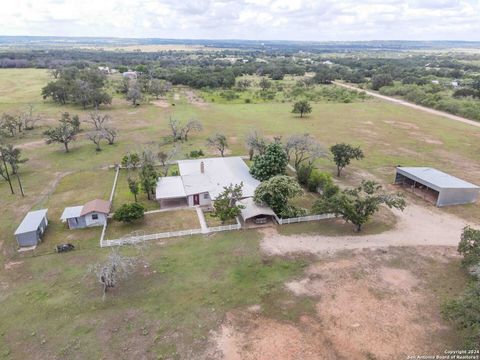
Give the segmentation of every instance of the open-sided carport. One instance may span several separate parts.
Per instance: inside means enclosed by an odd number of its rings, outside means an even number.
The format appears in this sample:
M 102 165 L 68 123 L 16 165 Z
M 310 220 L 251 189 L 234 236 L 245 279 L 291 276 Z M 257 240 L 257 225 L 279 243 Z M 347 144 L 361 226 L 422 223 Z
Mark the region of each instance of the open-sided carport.
M 414 192 L 433 202 L 437 206 L 457 205 L 473 203 L 477 200 L 480 188 L 476 185 L 463 180 L 433 168 L 425 167 L 396 167 L 396 174 L 395 183 L 403 185 L 409 188 Z

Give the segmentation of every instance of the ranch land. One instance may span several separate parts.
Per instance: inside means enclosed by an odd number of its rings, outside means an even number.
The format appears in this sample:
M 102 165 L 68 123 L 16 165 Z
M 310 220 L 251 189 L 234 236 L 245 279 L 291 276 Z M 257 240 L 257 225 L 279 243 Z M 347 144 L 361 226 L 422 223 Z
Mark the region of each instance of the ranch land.
M 327 148 L 341 141 L 362 147 L 366 158 L 347 167 L 338 183 L 342 187 L 357 185 L 364 179 L 374 179 L 393 192 L 395 166 L 431 166 L 474 183 L 480 183 L 480 128 L 370 97 L 355 98 L 350 102 L 319 100 L 312 103 L 312 113 L 302 118 L 291 113 L 292 102 L 279 95 L 268 101 L 230 101 L 213 93 L 176 85 L 160 100 L 152 99 L 135 107 L 111 89 L 113 103 L 100 111 L 110 115 L 119 135 L 115 145 L 103 144 L 100 153 L 82 131 L 67 154 L 59 144 L 46 145 L 41 133 L 58 122 L 63 111 L 86 118 L 91 110 L 71 105 L 62 106 L 41 98 L 41 90 L 51 75 L 40 69 L 0 69 L 0 112 L 20 112 L 30 103 L 41 116 L 39 126 L 13 141 L 28 160 L 20 169 L 26 197 L 11 195 L 7 182 L 0 180 L 0 359 L 45 358 L 86 359 L 91 358 L 120 359 L 268 359 L 274 354 L 283 359 L 395 359 L 417 354 L 440 354 L 446 349 L 461 348 L 461 335 L 440 316 L 441 303 L 458 295 L 468 282 L 455 249 L 463 226 L 479 224 L 480 203 L 439 209 L 406 192 L 407 206 L 405 213 L 384 209 L 358 234 L 339 219 L 159 240 L 147 243 L 142 250 L 146 264 L 132 277 L 107 293 L 103 302 L 99 283 L 88 271 L 89 266 L 102 261 L 111 250 L 99 248 L 100 228 L 69 230 L 59 220 L 64 207 L 79 205 L 96 198 L 108 199 L 115 175 L 112 165 L 120 163 L 125 153 L 139 151 L 144 145 L 156 146 L 170 136 L 168 122 L 171 116 L 185 121 L 194 118 L 202 122 L 204 130 L 191 134 L 175 157 L 183 160 L 190 151 L 202 149 L 206 157 L 219 155 L 206 145 L 206 138 L 219 131 L 228 137 L 228 155 L 248 156 L 244 138 L 253 128 L 268 138 L 309 133 Z M 110 239 L 138 230 L 146 233 L 199 228 L 194 210 L 177 210 L 173 212 L 146 214 L 145 224 L 125 225 L 114 224 L 106 229 Z M 13 233 L 27 211 L 48 207 L 49 226 L 43 242 L 33 251 L 19 253 Z M 112 207 L 133 200 L 121 169 Z M 328 155 L 315 162 L 318 169 L 335 174 L 336 168 Z M 68 242 L 76 245 L 76 250 L 62 255 L 54 252 L 55 245 Z M 138 199 L 149 210 L 159 209 L 157 203 L 140 194 Z M 308 194 L 295 200 L 300 206 L 312 205 L 316 195 Z M 137 251 L 127 246 L 120 250 L 127 255 Z M 295 78 L 278 81 L 287 87 Z M 405 326 L 412 330 L 406 335 Z

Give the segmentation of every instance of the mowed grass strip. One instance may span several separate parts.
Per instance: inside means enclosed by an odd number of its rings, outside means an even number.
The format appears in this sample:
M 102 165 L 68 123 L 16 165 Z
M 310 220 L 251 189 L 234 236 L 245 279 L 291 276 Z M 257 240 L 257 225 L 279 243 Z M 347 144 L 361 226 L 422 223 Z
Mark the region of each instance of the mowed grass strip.
M 106 236 L 107 239 L 115 239 L 130 235 L 135 232 L 144 235 L 167 232 L 194 229 L 199 229 L 200 225 L 195 209 L 183 209 L 181 210 L 176 210 L 146 214 L 143 220 L 136 221 L 131 223 L 123 223 L 113 220 L 114 219 L 108 221 Z

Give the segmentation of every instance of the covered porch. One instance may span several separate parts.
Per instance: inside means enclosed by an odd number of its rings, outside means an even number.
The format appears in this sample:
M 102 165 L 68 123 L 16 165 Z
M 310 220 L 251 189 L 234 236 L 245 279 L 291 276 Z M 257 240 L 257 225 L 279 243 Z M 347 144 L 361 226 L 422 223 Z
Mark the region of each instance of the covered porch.
M 184 189 L 182 178 L 179 176 L 171 176 L 169 177 L 163 177 L 158 179 L 156 190 L 156 200 L 159 202 L 160 208 L 164 209 L 188 207 L 188 199 Z

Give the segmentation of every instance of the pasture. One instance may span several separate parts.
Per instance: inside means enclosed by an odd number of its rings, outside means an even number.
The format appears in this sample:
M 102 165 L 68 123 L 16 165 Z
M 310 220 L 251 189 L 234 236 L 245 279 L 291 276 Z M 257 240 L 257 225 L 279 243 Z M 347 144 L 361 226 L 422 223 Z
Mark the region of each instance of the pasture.
M 375 179 L 388 187 L 393 180 L 395 166 L 433 166 L 474 183 L 480 183 L 480 131 L 465 124 L 373 99 L 359 100 L 350 103 L 312 102 L 313 113 L 303 119 L 291 114 L 292 103 L 279 101 L 255 103 L 198 101 L 192 101 L 191 90 L 176 86 L 161 103 L 154 101 L 135 107 L 116 94 L 111 105 L 100 110 L 110 115 L 119 133 L 117 144 L 104 145 L 99 153 L 82 131 L 67 155 L 59 145 L 46 145 L 40 134 L 49 126 L 53 126 L 65 110 L 85 120 L 90 110 L 74 106 L 60 106 L 41 98 L 40 91 L 48 79 L 47 71 L 35 69 L 1 69 L 0 74 L 0 112 L 20 112 L 31 103 L 42 117 L 39 127 L 14 140 L 29 160 L 20 170 L 26 194 L 23 199 L 18 192 L 12 196 L 5 181 L 0 182 L 0 317 L 0 355 L 6 358 L 24 358 L 33 353 L 43 358 L 115 358 L 126 356 L 132 358 L 194 358 L 209 346 L 211 330 L 217 329 L 229 312 L 260 304 L 262 316 L 298 325 L 303 315 L 315 316 L 315 297 L 294 295 L 285 289 L 284 283 L 301 275 L 314 260 L 308 256 L 267 257 L 258 249 L 263 233 L 256 231 L 229 232 L 207 236 L 196 236 L 152 243 L 148 246 L 147 267 L 109 294 L 102 303 L 99 284 L 90 276 L 86 275 L 88 266 L 103 259 L 109 250 L 98 248 L 99 229 L 69 231 L 59 221 L 63 207 L 78 205 L 96 197 L 108 198 L 114 175 L 108 166 L 121 161 L 123 154 L 149 146 L 155 147 L 169 137 L 168 119 L 172 116 L 184 121 L 195 117 L 203 123 L 203 130 L 190 136 L 177 153 L 179 160 L 192 150 L 202 149 L 208 156 L 216 153 L 206 146 L 206 137 L 221 131 L 228 137 L 230 155 L 246 155 L 244 137 L 252 128 L 269 137 L 308 133 L 328 147 L 340 141 L 361 146 L 367 157 L 345 169 L 341 184 L 356 185 L 363 179 Z M 48 207 L 51 224 L 44 242 L 35 253 L 17 254 L 13 232 L 27 210 Z M 417 274 L 438 268 L 444 259 L 398 251 L 387 262 L 395 261 Z M 426 289 L 453 294 L 465 280 L 462 274 L 452 273 L 450 278 L 429 276 L 423 284 Z M 335 235 L 334 225 L 299 224 L 280 230 L 286 235 L 320 232 Z M 459 216 L 467 222 L 479 220 L 480 204 L 441 209 Z M 396 223 L 389 211 L 381 214 L 386 224 L 372 223 L 371 233 L 383 232 Z M 75 244 L 79 250 L 63 255 L 51 254 L 54 244 L 67 241 Z M 126 177 L 120 175 L 117 200 L 133 201 L 125 183 Z M 453 347 L 456 340 L 450 331 L 432 334 Z M 335 172 L 334 164 L 326 156 L 316 164 L 321 170 Z M 428 293 L 421 304 L 431 303 L 437 310 L 441 299 Z M 114 234 L 124 234 L 123 228 L 111 228 Z M 413 265 L 405 265 L 405 259 L 415 257 Z M 343 235 L 349 230 L 342 226 L 338 231 Z M 458 265 L 453 256 L 448 263 Z M 81 128 L 88 129 L 91 125 L 83 123 Z M 384 266 L 383 259 L 374 266 Z M 149 202 L 149 211 L 155 207 Z

